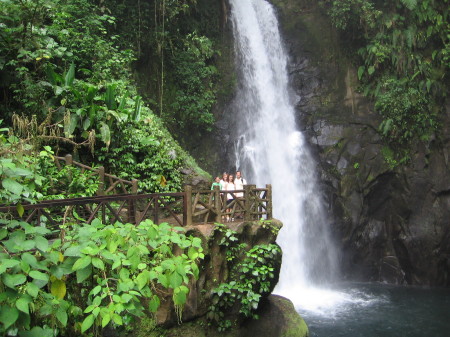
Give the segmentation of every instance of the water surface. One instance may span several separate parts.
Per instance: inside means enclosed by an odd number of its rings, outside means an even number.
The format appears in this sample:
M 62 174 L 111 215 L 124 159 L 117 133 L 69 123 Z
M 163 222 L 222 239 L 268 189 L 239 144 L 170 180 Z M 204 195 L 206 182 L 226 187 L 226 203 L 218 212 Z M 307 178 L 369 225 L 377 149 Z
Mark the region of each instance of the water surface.
M 327 302 L 322 300 L 320 305 L 315 306 L 310 303 L 308 307 L 297 307 L 298 311 L 306 321 L 310 330 L 310 337 L 337 337 L 341 336 L 352 337 L 400 337 L 404 336 L 411 337 L 445 337 L 450 336 L 450 289 L 436 289 L 413 287 L 405 287 L 382 284 L 356 283 L 340 285 L 331 292 L 335 294 L 334 300 Z

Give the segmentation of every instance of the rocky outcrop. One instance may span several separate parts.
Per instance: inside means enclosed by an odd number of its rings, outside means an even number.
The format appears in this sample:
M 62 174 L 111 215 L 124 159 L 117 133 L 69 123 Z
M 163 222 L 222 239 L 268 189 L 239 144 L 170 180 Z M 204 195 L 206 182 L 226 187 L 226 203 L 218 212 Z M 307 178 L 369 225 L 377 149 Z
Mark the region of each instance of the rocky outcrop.
M 181 320 L 187 322 L 205 316 L 212 305 L 214 289 L 223 283 L 240 282 L 241 274 L 233 268 L 248 257 L 245 253 L 257 246 L 275 244 L 277 233 L 283 224 L 276 219 L 262 223 L 258 221 L 229 223 L 225 226 L 219 226 L 212 224 L 204 224 L 191 226 L 186 228 L 186 235 L 201 238 L 205 256 L 200 262 L 199 279 L 188 284 L 190 289 L 187 302 L 182 311 Z M 171 294 L 167 294 L 158 311 L 156 317 L 157 324 L 168 327 L 178 324 L 179 318 L 171 300 Z M 261 293 L 262 299 L 267 297 L 273 289 L 278 281 L 279 271 L 281 264 L 281 250 L 279 254 L 275 254 L 271 261 L 265 261 L 266 264 L 275 266 L 272 277 L 268 277 L 266 281 L 270 283 L 268 291 Z M 239 314 L 240 304 L 237 300 L 235 304 L 224 313 L 228 319 L 236 321 L 242 320 Z
M 392 283 L 450 286 L 450 107 L 442 118 L 443 131 L 428 141 L 415 147 L 410 162 L 406 165 L 396 165 L 388 148 L 377 132 L 380 121 L 371 104 L 357 92 L 358 83 L 355 69 L 345 57 L 345 41 L 340 40 L 337 32 L 333 29 L 329 20 L 318 7 L 316 2 L 305 0 L 274 1 L 277 5 L 283 33 L 291 60 L 289 69 L 296 98 L 296 106 L 298 121 L 307 137 L 317 159 L 324 195 L 334 219 L 333 230 L 342 247 L 344 275 L 351 279 L 382 281 Z
M 213 328 L 208 328 L 206 323 L 202 319 L 182 325 L 166 330 L 166 337 L 188 336 L 191 337 L 245 337 L 254 336 L 277 337 L 305 337 L 309 336 L 308 328 L 305 322 L 296 311 L 291 301 L 283 297 L 275 295 L 271 295 L 262 303 L 258 311 L 259 319 L 257 320 L 250 319 L 244 322 L 240 328 L 224 332 L 220 332 Z

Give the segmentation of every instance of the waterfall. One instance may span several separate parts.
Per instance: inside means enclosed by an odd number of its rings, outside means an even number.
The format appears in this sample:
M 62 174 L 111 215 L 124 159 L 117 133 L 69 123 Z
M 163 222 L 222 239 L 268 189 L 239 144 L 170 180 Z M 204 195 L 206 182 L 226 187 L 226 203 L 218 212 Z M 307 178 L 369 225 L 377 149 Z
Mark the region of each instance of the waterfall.
M 274 292 L 289 297 L 296 305 L 305 299 L 305 290 L 332 281 L 336 272 L 337 259 L 328 230 L 328 221 L 317 182 L 316 165 L 309 151 L 304 137 L 296 124 L 293 105 L 291 101 L 287 69 L 288 58 L 284 50 L 278 27 L 277 19 L 272 6 L 266 0 L 230 0 L 238 76 L 238 85 L 236 97 L 233 103 L 237 124 L 235 144 L 236 166 L 242 171 L 248 182 L 261 186 L 272 183 L 273 193 L 273 215 L 285 224 L 279 234 L 278 241 L 283 250 L 283 259 L 279 283 Z

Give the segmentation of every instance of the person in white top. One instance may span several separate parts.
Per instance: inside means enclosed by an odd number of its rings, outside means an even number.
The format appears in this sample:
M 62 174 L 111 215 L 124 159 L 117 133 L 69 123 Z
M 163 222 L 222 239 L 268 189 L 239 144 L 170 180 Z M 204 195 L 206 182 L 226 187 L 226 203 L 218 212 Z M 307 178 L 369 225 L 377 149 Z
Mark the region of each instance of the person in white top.
M 241 190 L 245 189 L 242 187 L 247 184 L 246 180 L 241 176 L 241 172 L 237 170 L 235 179 L 234 182 L 236 191 L 237 190 Z M 236 195 L 236 197 L 243 197 L 243 192 L 237 192 Z
M 236 177 L 234 181 L 236 191 L 237 190 L 243 190 L 245 184 L 246 186 L 247 182 L 243 177 L 242 178 L 241 171 L 237 171 L 236 173 Z M 242 192 L 236 192 L 235 194 L 236 198 L 242 198 L 244 197 L 244 193 Z M 242 213 L 237 213 L 236 216 L 236 218 L 242 218 Z M 238 202 L 238 208 L 242 208 L 242 207 Z M 245 201 L 241 201 L 242 203 Z
M 223 175 L 219 182 L 221 186 L 220 188 L 221 190 L 225 190 L 225 186 L 228 180 L 228 174 L 225 172 L 223 172 Z
M 229 176 L 228 174 L 228 180 L 225 186 L 225 190 L 228 191 L 233 191 L 237 188 L 235 188 L 234 180 L 234 176 L 230 174 Z M 232 209 L 230 206 L 230 205 L 234 199 L 234 198 L 233 194 L 229 193 L 227 193 L 226 197 L 227 203 L 227 207 L 226 211 L 227 213 L 231 213 Z M 226 220 L 229 221 L 234 221 L 234 217 L 227 215 L 227 216 Z

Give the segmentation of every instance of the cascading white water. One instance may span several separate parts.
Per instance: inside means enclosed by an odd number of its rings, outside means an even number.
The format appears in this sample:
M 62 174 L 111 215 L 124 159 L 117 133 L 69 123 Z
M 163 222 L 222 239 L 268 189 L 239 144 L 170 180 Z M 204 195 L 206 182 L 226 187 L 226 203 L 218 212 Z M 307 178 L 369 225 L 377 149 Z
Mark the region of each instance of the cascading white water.
M 287 68 L 287 57 L 284 51 L 278 28 L 278 22 L 272 7 L 266 0 L 230 0 L 237 59 L 237 68 L 239 72 L 238 90 L 234 104 L 238 127 L 235 145 L 236 157 L 236 167 L 241 169 L 249 182 L 262 186 L 272 183 L 274 217 L 279 219 L 285 224 L 279 235 L 278 241 L 283 250 L 283 260 L 280 281 L 274 292 L 287 296 L 297 305 L 304 304 L 307 295 L 305 289 L 331 281 L 335 274 L 337 263 L 334 250 L 328 233 L 326 213 L 323 208 L 321 197 L 317 187 L 316 166 L 307 148 L 304 137 L 297 127 L 294 115 L 294 108 L 290 101 Z

